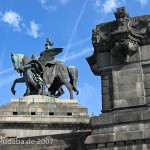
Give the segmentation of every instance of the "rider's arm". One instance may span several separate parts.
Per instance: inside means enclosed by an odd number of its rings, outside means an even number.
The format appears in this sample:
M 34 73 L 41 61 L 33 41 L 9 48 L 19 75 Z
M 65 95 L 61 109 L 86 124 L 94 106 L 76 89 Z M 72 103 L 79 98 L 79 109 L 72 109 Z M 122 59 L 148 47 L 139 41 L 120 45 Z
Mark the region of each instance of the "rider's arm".
M 29 69 L 33 66 L 30 64 L 26 64 L 25 66 L 21 66 L 20 69 L 20 70 L 24 70 Z

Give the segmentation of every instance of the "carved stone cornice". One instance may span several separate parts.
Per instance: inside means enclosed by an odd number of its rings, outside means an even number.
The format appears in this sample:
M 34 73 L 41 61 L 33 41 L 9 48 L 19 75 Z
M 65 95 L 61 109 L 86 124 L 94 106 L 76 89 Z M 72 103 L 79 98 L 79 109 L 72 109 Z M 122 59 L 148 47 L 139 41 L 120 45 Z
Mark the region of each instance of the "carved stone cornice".
M 118 8 L 115 13 L 116 21 L 109 22 L 100 24 L 96 26 L 96 29 L 92 30 L 92 43 L 94 48 L 94 52 L 95 54 L 108 51 L 113 57 L 122 63 L 127 62 L 129 62 L 129 58 L 138 51 L 140 46 L 150 44 L 150 15 L 148 15 L 137 17 L 130 17 L 124 7 Z M 88 58 L 87 59 L 87 60 L 90 65 L 94 62 L 96 62 L 96 60 L 93 53 L 93 56 Z M 96 74 L 95 70 L 92 71 Z

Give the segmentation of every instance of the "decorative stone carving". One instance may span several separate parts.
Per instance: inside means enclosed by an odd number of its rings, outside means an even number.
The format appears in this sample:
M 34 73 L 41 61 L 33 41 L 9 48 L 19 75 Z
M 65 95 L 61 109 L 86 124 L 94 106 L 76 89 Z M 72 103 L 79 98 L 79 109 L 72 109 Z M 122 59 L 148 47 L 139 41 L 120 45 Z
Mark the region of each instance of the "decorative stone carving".
M 118 8 L 115 13 L 116 21 L 104 23 L 100 24 L 96 26 L 96 29 L 92 30 L 92 40 L 93 46 L 95 50 L 95 53 L 108 51 L 115 59 L 121 63 L 128 62 L 130 61 L 130 57 L 139 51 L 139 46 L 149 42 L 150 44 L 150 41 L 147 41 L 147 37 L 149 36 L 150 32 L 150 16 L 135 17 L 133 18 L 129 16 L 124 7 Z M 87 58 L 88 63 L 90 64 L 94 61 L 90 59 L 92 58 Z M 95 58 L 94 56 L 93 59 Z
M 117 27 L 115 31 L 111 32 L 112 38 L 111 36 L 112 45 L 114 45 L 114 46 L 111 50 L 112 57 L 113 56 L 120 61 L 127 62 L 129 62 L 129 58 L 135 53 L 139 50 L 139 45 L 140 39 L 142 36 L 137 30 L 132 27 L 132 20 L 129 16 L 124 7 L 116 9 L 118 10 L 115 13 Z

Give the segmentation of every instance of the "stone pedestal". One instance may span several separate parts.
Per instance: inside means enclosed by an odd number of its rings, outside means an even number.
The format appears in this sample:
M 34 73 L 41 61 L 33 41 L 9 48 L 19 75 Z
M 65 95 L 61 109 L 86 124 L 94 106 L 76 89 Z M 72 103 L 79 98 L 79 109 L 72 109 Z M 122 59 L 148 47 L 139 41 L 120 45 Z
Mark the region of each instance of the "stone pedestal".
M 92 117 L 90 121 L 92 129 L 91 135 L 87 137 L 86 142 L 87 149 L 94 150 L 98 149 L 105 150 L 129 150 L 136 149 L 145 150 L 150 149 L 150 136 L 149 132 L 150 128 L 150 112 L 149 108 L 150 98 L 150 36 L 149 23 L 150 15 L 131 18 L 126 11 L 125 8 L 118 8 L 115 14 L 116 21 L 101 24 L 96 26 L 96 29 L 93 30 L 92 39 L 93 44 L 94 48 L 94 52 L 92 56 L 88 57 L 87 60 L 92 70 L 95 75 L 101 76 L 102 82 L 102 114 L 98 116 Z
M 85 143 L 86 143 L 87 149 L 92 150 L 98 150 L 96 149 L 105 150 L 139 150 L 146 150 L 150 149 L 150 111 L 148 107 L 144 110 L 132 111 L 120 112 L 104 113 L 99 116 L 92 117 L 91 120 L 92 131 L 90 136 L 88 136 Z
M 58 99 L 50 97 L 44 96 L 32 95 L 34 96 L 28 96 L 18 99 L 12 99 L 10 103 L 6 105 L 0 107 L 0 122 L 1 134 L 5 137 L 11 138 L 16 137 L 24 137 L 35 136 L 48 135 L 57 134 L 72 133 L 77 132 L 83 129 L 87 129 L 89 124 L 89 118 L 88 113 L 86 108 L 82 106 L 77 103 L 77 100 L 68 100 Z

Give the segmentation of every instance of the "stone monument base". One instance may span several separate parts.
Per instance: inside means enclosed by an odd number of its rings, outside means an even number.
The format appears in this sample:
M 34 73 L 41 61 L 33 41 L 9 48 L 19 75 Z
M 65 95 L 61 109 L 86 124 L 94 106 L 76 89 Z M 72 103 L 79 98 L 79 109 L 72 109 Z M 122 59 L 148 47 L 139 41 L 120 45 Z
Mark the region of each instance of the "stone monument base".
M 85 144 L 84 143 L 86 138 L 90 133 L 90 131 L 81 131 L 83 132 L 72 133 L 60 134 L 54 135 L 50 135 L 38 136 L 21 138 L 13 139 L 5 139 L 1 142 L 0 147 L 1 150 L 86 150 Z M 9 144 L 4 144 L 2 143 L 6 143 L 8 141 Z
M 45 96 L 31 95 L 33 96 L 28 96 L 18 99 L 12 99 L 10 103 L 6 105 L 0 107 L 0 126 L 1 130 L 0 131 L 1 137 L 12 138 L 38 136 L 44 135 L 61 134 L 79 132 L 79 131 L 84 129 L 88 129 L 89 123 L 89 118 L 88 113 L 86 108 L 82 106 L 77 103 L 77 100 L 63 100 Z
M 91 118 L 91 121 L 92 131 L 90 136 L 88 136 L 85 142 L 87 149 L 92 150 L 98 150 L 96 149 L 105 150 L 149 150 L 150 148 L 150 110 L 148 106 L 135 111 L 116 111 L 109 113 L 104 113 L 99 116 L 95 116 Z

